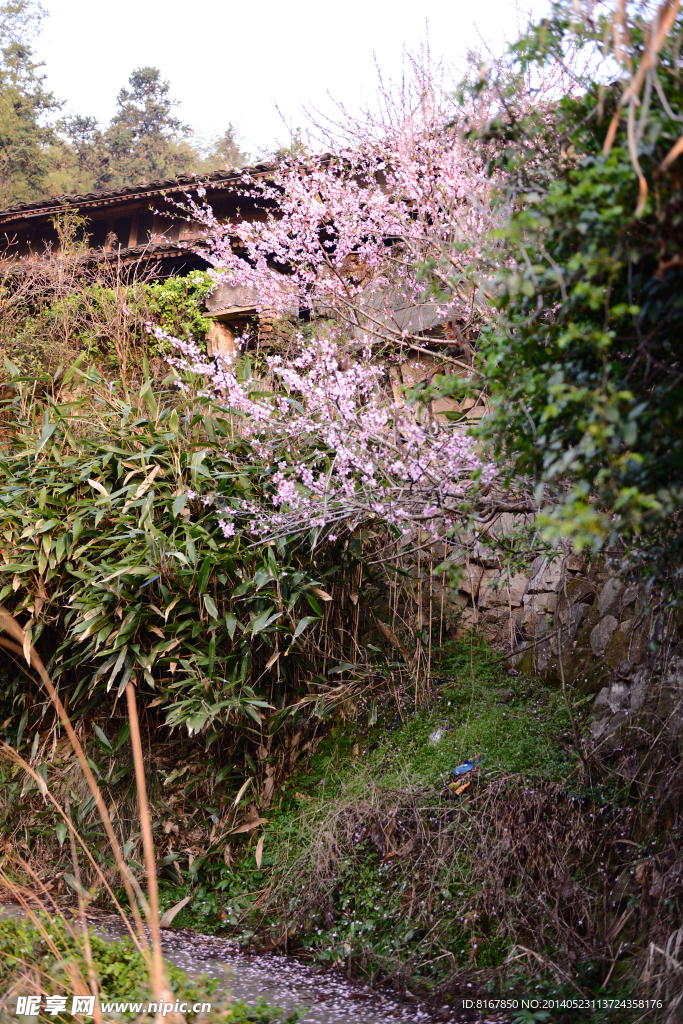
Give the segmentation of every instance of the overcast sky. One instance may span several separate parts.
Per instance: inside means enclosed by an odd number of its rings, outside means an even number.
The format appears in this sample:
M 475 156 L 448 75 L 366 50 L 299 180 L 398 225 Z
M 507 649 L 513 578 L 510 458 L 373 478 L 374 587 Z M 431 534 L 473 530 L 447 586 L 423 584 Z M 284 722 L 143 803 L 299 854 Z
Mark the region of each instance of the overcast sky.
M 118 0 L 106 4 L 89 0 L 43 0 L 49 14 L 36 48 L 47 69 L 49 87 L 67 104 L 67 112 L 93 115 L 105 124 L 114 112 L 116 95 L 134 67 L 156 65 L 171 84 L 171 95 L 180 101 L 179 116 L 205 136 L 223 130 L 230 121 L 238 124 L 248 150 L 254 153 L 288 137 L 277 107 L 291 127 L 303 125 L 302 107 L 307 104 L 325 108 L 327 91 L 351 108 L 373 100 L 377 79 L 374 57 L 387 78 L 400 76 L 403 47 L 416 48 L 429 35 L 432 53 L 460 66 L 468 49 L 481 46 L 482 36 L 497 52 L 516 35 L 517 26 L 531 7 L 538 11 L 547 8 L 542 0 L 520 0 L 521 15 L 514 0 L 421 0 L 348 0 L 334 5 L 316 0 L 261 0 L 181 2 L 177 0 Z

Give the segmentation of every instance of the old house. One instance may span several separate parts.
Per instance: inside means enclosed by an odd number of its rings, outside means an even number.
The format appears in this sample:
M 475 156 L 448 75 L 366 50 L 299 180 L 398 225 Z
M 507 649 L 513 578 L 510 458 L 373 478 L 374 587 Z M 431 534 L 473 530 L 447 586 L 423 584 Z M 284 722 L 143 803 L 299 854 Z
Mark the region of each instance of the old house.
M 124 272 L 135 273 L 143 268 L 146 276 L 161 277 L 186 274 L 193 269 L 206 269 L 209 265 L 201 256 L 202 226 L 183 217 L 176 206 L 201 186 L 205 191 L 205 199 L 221 222 L 234 222 L 259 215 L 255 198 L 245 194 L 241 171 L 227 170 L 214 172 L 198 180 L 194 175 L 150 182 L 82 195 L 63 195 L 20 204 L 0 212 L 0 254 L 19 262 L 46 254 L 59 255 L 59 236 L 55 226 L 56 219 L 72 211 L 86 222 L 79 235 L 86 238 L 94 255 L 117 261 Z M 257 297 L 250 289 L 230 287 L 223 285 L 207 299 L 207 312 L 215 322 L 208 341 L 210 350 L 231 352 L 235 334 L 256 313 Z M 248 169 L 251 177 L 265 177 L 269 169 L 265 164 Z
M 263 200 L 245 186 L 244 171 L 253 179 L 266 178 L 272 167 L 261 163 L 249 169 L 217 171 L 202 177 L 188 176 L 148 182 L 84 195 L 64 195 L 23 203 L 0 212 L 0 254 L 19 262 L 48 254 L 58 257 L 60 244 L 56 223 L 64 214 L 75 213 L 85 222 L 79 236 L 86 238 L 94 258 L 115 261 L 125 275 L 143 272 L 146 278 L 186 274 L 193 269 L 205 269 L 210 265 L 202 256 L 203 226 L 184 217 L 179 206 L 201 187 L 204 191 L 203 199 L 222 223 L 234 223 L 263 217 Z M 393 330 L 422 338 L 428 344 L 439 338 L 439 349 L 449 337 L 443 317 L 432 299 L 416 303 L 414 296 L 405 296 L 399 291 L 378 289 L 369 283 L 365 300 L 370 320 L 381 329 L 384 323 Z M 258 296 L 253 289 L 222 284 L 207 299 L 207 313 L 214 322 L 207 340 L 209 354 L 233 355 L 236 337 L 258 312 Z M 261 316 L 260 332 L 274 329 Z M 328 310 L 318 310 L 318 315 L 329 316 Z

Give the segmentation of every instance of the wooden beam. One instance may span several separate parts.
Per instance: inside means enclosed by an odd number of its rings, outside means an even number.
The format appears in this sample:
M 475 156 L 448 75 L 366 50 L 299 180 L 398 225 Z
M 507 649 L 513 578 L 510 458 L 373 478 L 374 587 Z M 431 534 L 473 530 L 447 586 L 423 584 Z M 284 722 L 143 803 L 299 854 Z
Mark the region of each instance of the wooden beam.
M 131 226 L 127 245 L 129 247 L 133 247 L 137 245 L 139 217 L 139 210 L 135 210 L 132 215 Z

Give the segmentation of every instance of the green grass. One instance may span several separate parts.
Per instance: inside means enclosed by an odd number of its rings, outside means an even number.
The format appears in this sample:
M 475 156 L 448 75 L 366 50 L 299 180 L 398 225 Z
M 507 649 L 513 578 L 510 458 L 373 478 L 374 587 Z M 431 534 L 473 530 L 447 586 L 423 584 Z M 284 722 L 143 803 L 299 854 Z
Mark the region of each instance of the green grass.
M 437 680 L 427 707 L 416 709 L 408 696 L 400 707 L 388 696 L 378 709 L 376 724 L 369 726 L 365 715 L 354 723 L 334 723 L 314 756 L 289 778 L 274 807 L 268 810 L 262 869 L 257 869 L 252 845 L 242 844 L 243 853 L 230 870 L 221 864 L 205 866 L 192 904 L 176 918 L 177 925 L 241 935 L 247 942 L 269 925 L 252 907 L 256 896 L 311 842 L 326 812 L 338 802 L 363 802 L 371 788 L 388 791 L 419 789 L 427 791 L 436 805 L 443 803 L 453 768 L 467 758 L 481 757 L 480 781 L 513 774 L 559 780 L 571 773 L 577 760 L 567 743 L 569 725 L 561 694 L 537 681 L 510 675 L 497 655 L 475 636 L 448 644 L 434 673 Z M 421 944 L 428 929 L 405 918 L 401 905 L 409 880 L 409 863 L 381 865 L 374 849 L 368 848 L 362 857 L 339 864 L 338 880 L 332 898 L 338 919 L 332 927 L 310 920 L 305 943 L 319 960 L 330 963 L 344 957 L 347 948 L 371 948 L 379 961 L 410 959 L 412 975 L 419 974 L 424 988 L 436 981 L 446 964 L 420 969 Z M 466 908 L 470 898 L 467 860 L 452 867 L 437 888 L 432 917 L 453 915 L 455 907 Z M 480 934 L 476 960 L 479 967 L 501 964 L 508 946 L 494 930 L 489 937 Z M 458 966 L 468 966 L 472 957 L 471 933 L 452 925 L 447 942 Z M 172 885 L 162 891 L 162 903 L 169 906 L 185 892 Z M 292 911 L 299 903 L 300 892 L 291 889 Z
M 434 673 L 436 683 L 426 706 L 417 709 L 408 694 L 400 706 L 387 694 L 377 707 L 360 708 L 355 722 L 334 721 L 313 757 L 302 761 L 268 810 L 263 861 L 259 870 L 254 859 L 255 840 L 242 840 L 231 870 L 220 863 L 203 865 L 196 887 L 162 887 L 162 904 L 167 907 L 191 890 L 195 901 L 176 918 L 176 924 L 210 932 L 226 932 L 247 942 L 281 938 L 285 924 L 297 921 L 296 939 L 317 962 L 343 964 L 351 953 L 354 970 L 367 977 L 391 976 L 422 992 L 439 991 L 455 970 L 472 972 L 496 970 L 506 960 L 513 938 L 503 933 L 495 919 L 478 920 L 474 929 L 465 920 L 470 908 L 476 906 L 480 883 L 474 879 L 466 846 L 446 864 L 415 863 L 410 857 L 382 862 L 369 839 L 342 851 L 319 903 L 306 904 L 306 889 L 314 880 L 309 867 L 328 815 L 396 799 L 397 792 L 418 793 L 425 806 L 447 812 L 476 810 L 476 788 L 512 775 L 523 786 L 530 780 L 572 783 L 578 756 L 572 747 L 568 717 L 561 692 L 542 683 L 509 673 L 501 657 L 475 636 L 448 644 Z M 571 998 L 573 991 L 541 977 L 533 980 L 523 974 L 493 985 L 496 995 L 527 995 L 529 991 Z M 458 797 L 446 794 L 454 766 L 472 757 L 481 757 L 481 767 L 473 787 Z M 596 979 L 604 977 L 604 965 L 577 964 L 585 989 L 606 996 Z M 412 918 L 407 915 L 405 901 L 412 885 L 421 878 L 426 892 Z M 255 902 L 272 883 L 281 892 L 277 904 L 255 907 Z M 609 990 L 615 996 L 625 986 L 615 971 Z M 576 785 L 571 793 L 604 801 L 602 789 L 584 795 Z M 581 726 L 586 705 L 576 700 L 573 711 Z M 438 929 L 438 943 L 434 946 L 434 924 Z
M 432 691 L 427 708 L 416 710 L 409 700 L 398 709 L 394 701 L 387 701 L 375 726 L 333 727 L 310 766 L 299 770 L 288 782 L 282 809 L 291 808 L 297 791 L 316 799 L 328 799 L 346 785 L 360 767 L 379 784 L 388 787 L 410 784 L 440 786 L 450 779 L 453 768 L 468 758 L 481 757 L 483 773 L 528 774 L 559 781 L 575 767 L 576 756 L 569 747 L 569 722 L 561 693 L 538 681 L 508 674 L 498 653 L 490 651 L 481 639 L 475 637 L 447 644 L 434 674 L 438 680 L 449 680 Z M 351 753 L 356 742 L 359 746 L 359 760 L 355 761 Z

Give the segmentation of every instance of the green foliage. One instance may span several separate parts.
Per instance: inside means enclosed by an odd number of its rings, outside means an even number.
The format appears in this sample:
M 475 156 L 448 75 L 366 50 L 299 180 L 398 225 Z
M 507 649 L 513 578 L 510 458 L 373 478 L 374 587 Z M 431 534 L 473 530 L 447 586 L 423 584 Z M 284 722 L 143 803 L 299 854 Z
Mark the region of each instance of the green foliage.
M 73 994 L 75 977 L 83 979 L 87 991 L 88 966 L 84 953 L 82 934 L 77 924 L 41 913 L 33 920 L 0 919 L 0 981 L 5 992 L 28 970 L 39 971 L 44 991 L 48 994 Z M 153 998 L 150 990 L 148 968 L 144 958 L 130 940 L 120 941 L 105 940 L 90 928 L 90 944 L 95 974 L 102 1001 L 147 1002 Z M 224 1019 L 228 1010 L 228 1019 L 235 1024 L 293 1024 L 300 1016 L 295 1012 L 284 1018 L 280 1010 L 263 1003 L 250 1007 L 241 1002 L 226 1006 L 226 993 L 219 991 L 219 982 L 203 976 L 193 980 L 181 969 L 166 962 L 165 971 L 175 999 L 192 1005 L 207 1002 L 213 1004 L 208 1019 Z M 41 1020 L 70 1019 L 69 1013 L 58 1017 L 41 1015 Z M 195 1020 L 198 1015 L 189 1010 L 186 1016 L 189 1021 Z
M 216 284 L 204 271 L 193 271 L 185 277 L 170 277 L 163 280 L 152 282 L 144 286 L 146 304 L 154 323 L 173 336 L 185 340 L 198 340 L 202 342 L 211 325 L 211 321 L 201 313 L 205 300 Z M 155 339 L 151 343 L 153 351 L 162 350 L 166 352 L 165 344 Z
M 472 635 L 446 645 L 437 671 L 453 679 L 441 687 L 430 713 L 423 712 L 411 717 L 401 730 L 387 736 L 385 744 L 390 749 L 394 775 L 384 760 L 386 784 L 398 784 L 401 779 L 436 784 L 443 780 L 455 764 L 480 755 L 487 773 L 521 773 L 560 779 L 570 771 L 574 762 L 562 737 L 567 734 L 569 724 L 561 694 L 537 679 L 532 682 L 520 676 L 510 676 L 501 664 L 500 655 L 490 649 L 480 637 Z
M 62 918 L 39 914 L 34 923 L 27 919 L 4 918 L 0 922 L 0 979 L 6 990 L 19 971 L 29 964 L 39 967 L 52 982 L 48 992 L 70 991 L 72 981 L 69 975 L 69 966 L 79 972 L 82 978 L 87 979 L 88 971 L 83 949 L 83 938 L 75 922 L 70 926 Z M 90 942 L 97 977 L 103 999 L 122 999 L 137 1001 L 150 998 L 148 969 L 143 957 L 130 940 L 118 941 L 107 941 L 90 929 Z M 190 981 L 182 970 L 167 963 L 166 968 L 172 989 L 177 998 L 196 1001 L 216 991 L 217 983 L 202 979 L 202 988 Z
M 75 163 L 74 173 L 61 189 L 80 193 L 83 187 L 92 187 L 103 165 L 107 159 L 104 150 L 104 141 L 97 120 L 91 116 L 73 115 L 62 120 L 60 126 L 68 142 L 67 150 Z
M 482 421 L 479 434 L 493 445 L 511 474 L 524 474 L 535 483 L 539 502 L 549 501 L 541 520 L 548 541 L 569 537 L 576 547 L 598 551 L 620 539 L 629 547 L 628 563 L 668 581 L 672 592 L 678 591 L 683 537 L 677 523 L 683 503 L 683 383 L 680 372 L 683 318 L 680 222 L 683 197 L 678 170 L 660 171 L 661 162 L 680 132 L 680 94 L 676 49 L 673 43 L 660 52 L 659 84 L 669 108 L 654 99 L 637 132 L 636 147 L 643 173 L 651 180 L 651 196 L 641 217 L 636 215 L 639 187 L 623 127 L 608 157 L 601 152 L 608 122 L 615 109 L 615 93 L 587 79 L 585 92 L 566 96 L 552 112 L 545 107 L 513 125 L 502 161 L 521 184 L 516 210 L 502 234 L 513 261 L 497 271 L 497 317 L 484 332 L 479 346 L 492 397 L 492 415 Z M 557 4 L 552 15 L 515 50 L 523 68 L 537 67 L 576 46 L 573 7 Z M 607 28 L 601 21 L 586 27 L 582 43 L 598 46 Z M 636 66 L 644 51 L 643 34 L 635 32 L 630 57 Z M 671 39 L 682 26 L 678 19 Z
M 283 918 L 298 922 L 297 938 L 321 963 L 335 964 L 352 955 L 357 971 L 400 975 L 427 989 L 440 985 L 454 964 L 459 968 L 500 966 L 509 952 L 509 939 L 493 920 L 474 928 L 464 919 L 476 904 L 479 883 L 473 878 L 466 850 L 474 842 L 467 817 L 444 831 L 444 838 L 461 829 L 463 854 L 446 860 L 437 856 L 438 842 L 407 857 L 383 861 L 372 838 L 372 826 L 393 816 L 405 824 L 416 801 L 425 829 L 456 816 L 473 792 L 499 777 L 522 771 L 522 778 L 562 780 L 577 763 L 567 746 L 568 725 L 560 693 L 503 672 L 498 656 L 475 636 L 448 643 L 437 671 L 448 679 L 432 696 L 429 708 L 416 711 L 410 699 L 402 703 L 400 715 L 393 700 L 386 698 L 375 725 L 367 726 L 364 715 L 352 723 L 335 722 L 311 759 L 292 774 L 276 807 L 269 809 L 261 867 L 256 866 L 253 850 L 233 850 L 237 863 L 229 869 L 216 857 L 201 864 L 192 905 L 181 912 L 178 925 L 239 934 L 244 941 L 282 934 Z M 452 769 L 467 757 L 481 756 L 481 768 L 466 796 L 447 795 Z M 335 854 L 327 881 L 321 885 L 320 872 L 325 873 L 318 838 L 327 831 Z M 162 898 L 169 907 L 186 893 L 172 886 Z M 448 949 L 450 958 L 433 962 L 435 942 L 441 954 Z M 262 906 L 265 891 L 279 895 Z
M 45 191 L 53 156 L 50 146 L 55 140 L 54 129 L 44 118 L 58 109 L 60 105 L 52 93 L 44 89 L 45 75 L 41 73 L 42 64 L 36 60 L 31 43 L 45 13 L 40 5 L 29 0 L 9 0 L 0 7 L 0 203 L 4 206 L 39 198 Z
M 108 154 L 107 164 L 100 177 L 101 183 L 109 187 L 172 177 L 189 171 L 196 156 L 189 146 L 181 144 L 191 131 L 171 112 L 178 103 L 169 97 L 169 83 L 163 80 L 158 69 L 150 66 L 139 68 L 132 72 L 129 79 L 130 89 L 122 88 L 117 98 L 117 110 L 103 138 Z
M 45 402 L 42 423 L 21 421 L 21 398 L 10 406 L 15 422 L 8 425 L 10 444 L 0 456 L 0 531 L 5 559 L 0 597 L 24 623 L 27 641 L 38 645 L 54 679 L 71 694 L 70 708 L 94 709 L 110 694 L 116 699 L 130 680 L 166 712 L 166 723 L 195 733 L 230 722 L 239 729 L 261 727 L 264 709 L 283 706 L 301 693 L 300 672 L 308 663 L 302 655 L 318 617 L 309 617 L 311 591 L 324 583 L 317 569 L 282 542 L 278 548 L 252 549 L 247 539 L 223 537 L 218 520 L 230 516 L 232 500 L 253 496 L 269 486 L 267 473 L 228 420 L 214 413 L 207 401 L 154 391 L 148 379 L 133 405 L 104 396 L 98 415 L 79 423 L 78 404 Z M 31 688 L 6 685 L 5 694 L 18 721 Z M 279 643 L 279 670 L 266 667 Z M 12 387 L 21 394 L 32 382 L 15 378 Z M 303 616 L 309 618 L 308 628 L 294 636 Z
M 202 161 L 194 169 L 198 173 L 207 173 L 228 168 L 240 168 L 249 163 L 251 159 L 250 155 L 241 148 L 242 144 L 237 127 L 229 122 L 227 129 L 222 133 L 209 140 L 202 150 Z
M 140 365 L 145 352 L 153 357 L 167 354 L 169 346 L 149 334 L 148 326 L 151 322 L 176 337 L 195 341 L 201 349 L 205 349 L 205 336 L 212 322 L 203 315 L 204 302 L 214 285 L 206 273 L 194 271 L 185 277 L 172 277 L 158 281 L 129 283 L 119 280 L 108 264 L 81 265 L 84 243 L 77 240 L 86 225 L 81 218 L 72 216 L 67 224 L 63 218 L 55 223 L 61 242 L 62 257 L 59 269 L 48 263 L 22 296 L 12 289 L 11 280 L 0 291 L 0 309 L 4 314 L 0 328 L 0 337 L 6 356 L 25 374 L 40 372 L 57 378 L 78 354 L 107 373 L 126 375 L 127 362 Z M 55 287 L 55 273 L 60 273 L 60 288 Z

